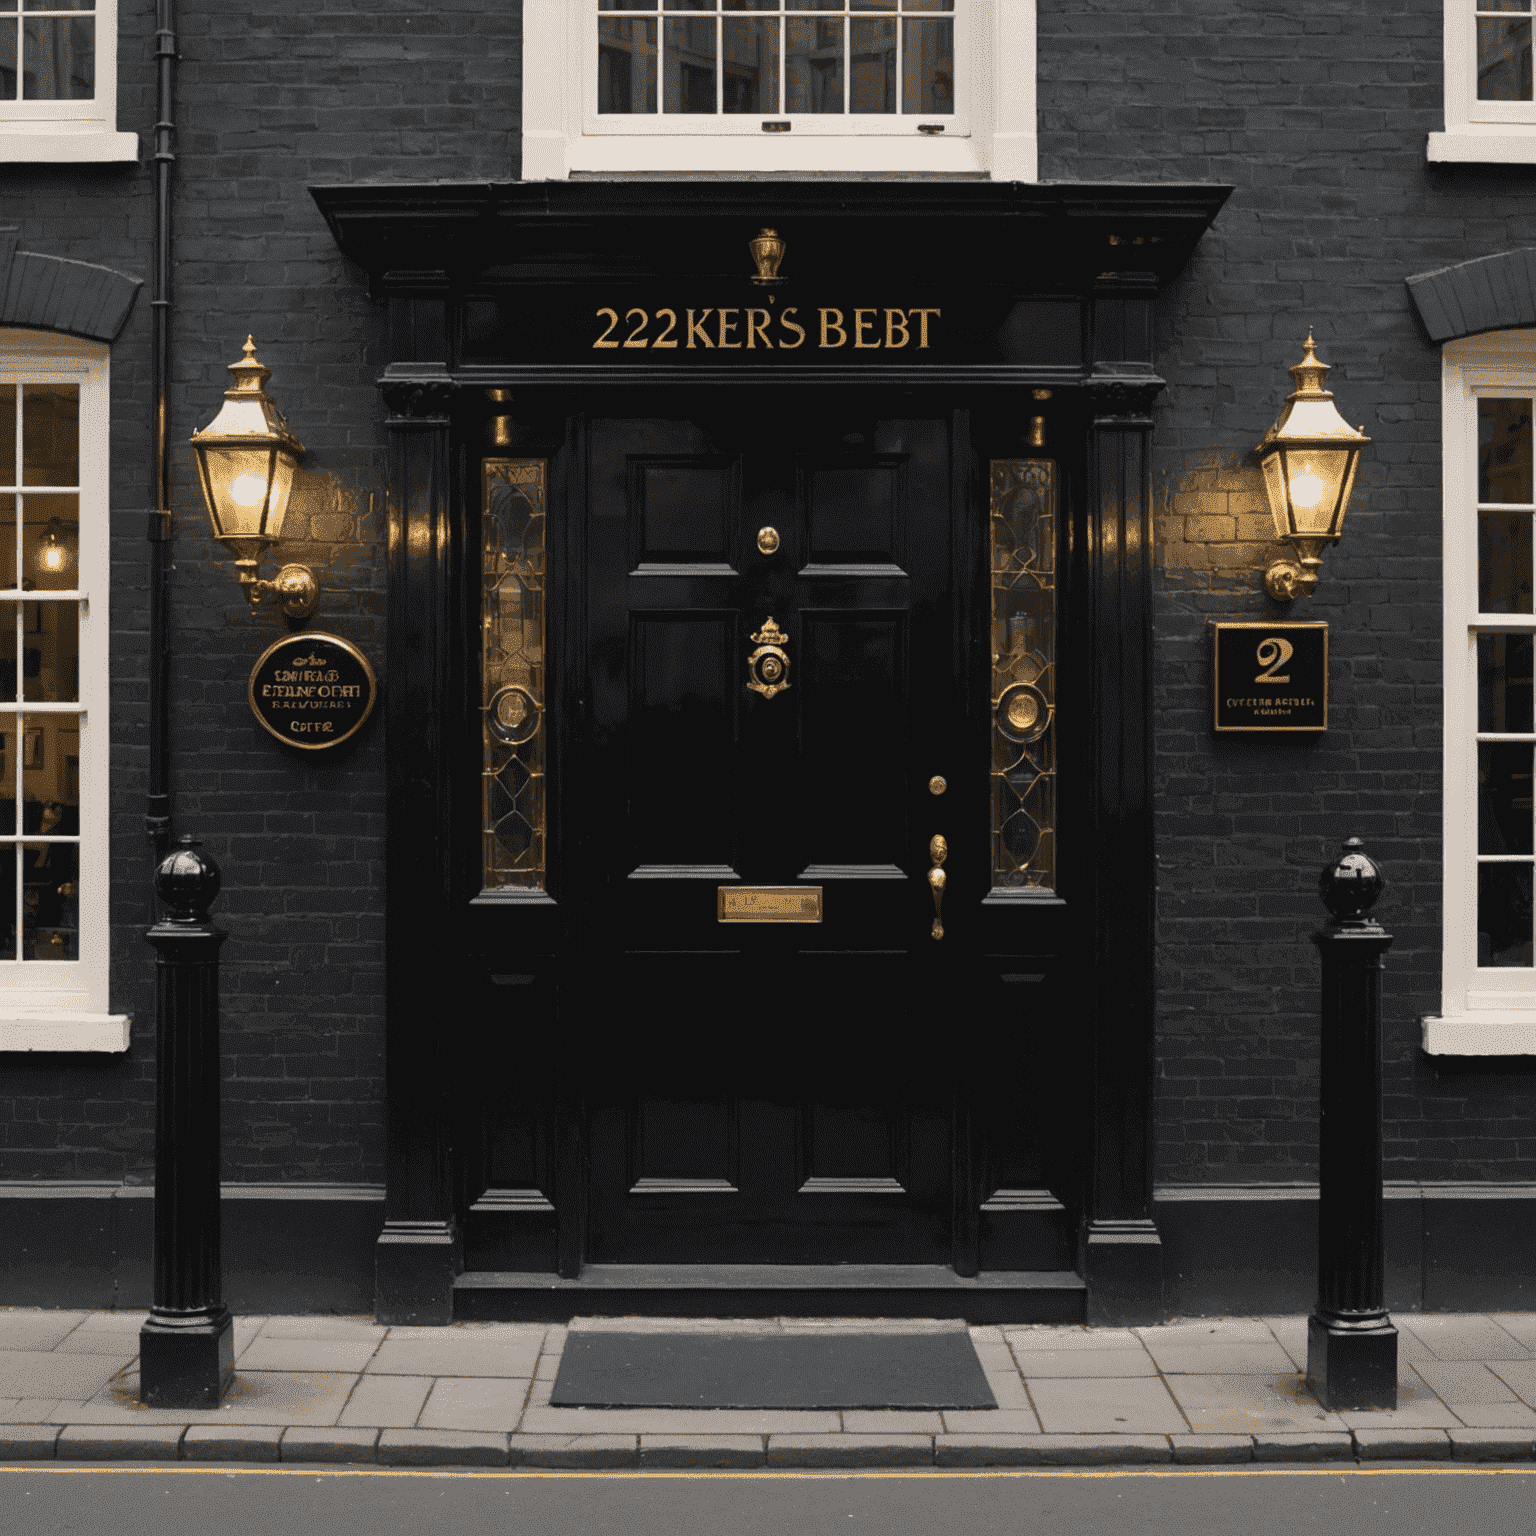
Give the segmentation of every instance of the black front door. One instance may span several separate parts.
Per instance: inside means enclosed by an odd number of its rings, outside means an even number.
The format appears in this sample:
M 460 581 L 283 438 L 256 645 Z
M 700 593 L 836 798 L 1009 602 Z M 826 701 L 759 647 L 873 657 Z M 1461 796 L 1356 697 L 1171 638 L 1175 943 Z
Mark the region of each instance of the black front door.
M 711 412 L 591 420 L 587 451 L 588 807 L 596 822 L 581 833 L 582 961 L 562 982 L 584 1033 L 588 1195 L 587 1259 L 592 1262 L 947 1262 L 952 1224 L 951 1093 L 942 1068 L 958 1015 L 941 1009 L 955 938 L 936 939 L 929 844 L 964 801 L 931 781 L 956 782 L 958 671 L 951 597 L 952 419 L 893 408 L 854 418 L 820 400 L 791 409 L 749 396 Z

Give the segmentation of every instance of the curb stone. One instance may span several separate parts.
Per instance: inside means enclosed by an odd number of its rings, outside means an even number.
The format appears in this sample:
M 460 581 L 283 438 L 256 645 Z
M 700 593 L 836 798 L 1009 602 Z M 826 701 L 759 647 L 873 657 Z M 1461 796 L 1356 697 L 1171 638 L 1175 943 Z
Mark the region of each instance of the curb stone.
M 61 1431 L 59 1425 L 17 1425 L 13 1426 L 0 1426 L 0 1460 L 33 1460 L 54 1459 L 56 1442 Z
M 507 1433 L 478 1432 L 396 1428 L 383 1430 L 377 1443 L 376 1456 L 378 1464 L 396 1466 L 506 1466 L 509 1458 Z
M 717 1468 L 760 1467 L 766 1463 L 762 1437 L 747 1435 L 664 1436 L 641 1434 L 639 1442 L 639 1462 L 642 1467 L 713 1467 Z
M 884 1435 L 839 1433 L 835 1434 L 775 1434 L 768 1437 L 767 1465 L 782 1467 L 875 1467 L 934 1464 L 934 1437 L 930 1435 Z
M 1451 1441 L 1453 1459 L 1480 1460 L 1523 1460 L 1532 1457 L 1534 1435 L 1529 1429 L 1478 1429 L 1464 1428 L 1445 1431 Z
M 80 1460 L 115 1460 L 119 1459 L 176 1461 L 179 1457 L 181 1440 L 188 1426 L 182 1425 L 70 1425 L 63 1429 L 56 1442 L 56 1454 L 59 1459 Z
M 1263 1432 L 1254 1434 L 1254 1460 L 1259 1461 L 1322 1461 L 1354 1458 L 1354 1443 L 1349 1431 Z
M 1391 1429 L 1358 1429 L 1354 1431 L 1357 1453 L 1362 1461 L 1394 1459 L 1415 1460 L 1432 1460 L 1451 1459 L 1452 1443 L 1446 1430 L 1440 1429 L 1395 1428 Z
M 1187 1465 L 1250 1462 L 1254 1459 L 1253 1436 L 1245 1434 L 1181 1434 L 1171 1434 L 1172 1458 L 1175 1463 Z
M 596 1468 L 629 1468 L 638 1465 L 637 1435 L 605 1435 L 593 1434 L 571 1435 L 531 1433 L 516 1433 L 510 1436 L 510 1456 L 512 1465 Z
M 281 1460 L 285 1462 L 322 1462 L 371 1463 L 376 1460 L 376 1445 L 381 1431 L 374 1429 L 352 1429 L 332 1427 L 304 1428 L 290 1426 L 283 1431 L 280 1446 Z
M 280 1444 L 283 1428 L 276 1426 L 192 1425 L 183 1437 L 181 1454 L 184 1459 L 195 1461 L 277 1462 L 280 1458 Z
M 1038 1465 L 1043 1461 L 1039 1445 L 1043 1437 L 1038 1433 L 978 1432 L 941 1434 L 935 1438 L 935 1465 L 943 1467 Z
M 1040 1448 L 1040 1462 L 1049 1465 L 1102 1465 L 1164 1463 L 1173 1459 L 1167 1435 L 1105 1434 L 1043 1434 L 1032 1439 Z

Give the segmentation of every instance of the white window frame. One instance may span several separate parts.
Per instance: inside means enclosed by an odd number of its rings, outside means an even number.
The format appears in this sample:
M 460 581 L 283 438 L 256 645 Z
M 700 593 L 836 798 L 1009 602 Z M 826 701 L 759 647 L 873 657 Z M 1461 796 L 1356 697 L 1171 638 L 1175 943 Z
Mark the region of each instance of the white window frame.
M 80 450 L 78 571 L 80 680 L 80 780 L 79 959 L 75 961 L 0 961 L 0 1051 L 126 1051 L 130 1019 L 109 1012 L 109 610 L 109 362 L 107 345 L 60 334 L 0 328 L 0 383 L 77 383 L 80 391 Z
M 956 0 L 956 108 L 943 134 L 920 134 L 915 124 L 938 119 L 922 114 L 796 120 L 790 133 L 764 133 L 757 119 L 664 114 L 612 117 L 596 113 L 597 16 L 594 0 L 525 0 L 523 16 L 523 180 L 558 180 L 577 174 L 668 173 L 918 173 L 990 176 L 994 179 L 1031 182 L 1038 179 L 1035 113 L 1035 0 Z
M 1476 636 L 1481 633 L 1536 632 L 1536 615 L 1478 614 L 1478 398 L 1486 396 L 1536 394 L 1536 330 L 1511 330 L 1450 342 L 1444 347 L 1442 409 L 1443 481 L 1443 626 L 1444 730 L 1443 825 L 1443 947 L 1441 1016 L 1422 1020 L 1422 1047 L 1430 1054 L 1487 1055 L 1536 1054 L 1536 968 L 1477 967 L 1477 732 L 1478 718 Z
M 95 0 L 96 56 L 95 97 L 91 100 L 29 101 L 0 101 L 0 163 L 71 163 L 136 162 L 138 158 L 138 135 L 116 131 L 117 43 L 117 0 Z
M 1536 163 L 1536 102 L 1490 102 L 1477 99 L 1476 0 L 1444 0 L 1444 131 L 1428 134 L 1427 157 L 1430 161 L 1492 163 Z

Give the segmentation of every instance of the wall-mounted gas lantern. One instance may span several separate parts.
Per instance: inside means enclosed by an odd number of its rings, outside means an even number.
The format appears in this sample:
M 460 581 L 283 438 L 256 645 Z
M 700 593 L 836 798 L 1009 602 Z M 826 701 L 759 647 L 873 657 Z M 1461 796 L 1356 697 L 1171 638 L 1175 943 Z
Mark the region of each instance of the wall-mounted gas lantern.
M 1294 545 L 1299 561 L 1276 559 L 1265 572 L 1265 589 L 1274 600 L 1286 602 L 1311 594 L 1317 585 L 1321 547 L 1338 540 L 1353 487 L 1361 448 L 1372 440 L 1350 427 L 1333 404 L 1333 395 L 1321 386 L 1329 366 L 1317 359 L 1313 337 L 1309 330 L 1302 361 L 1288 369 L 1296 383 L 1285 408 L 1258 447 L 1267 495 L 1278 538 Z
M 305 617 L 316 607 L 321 589 L 311 568 L 300 564 L 285 564 L 272 581 L 257 578 L 260 555 L 280 537 L 298 459 L 304 449 L 263 387 L 271 372 L 256 359 L 254 341 L 248 336 L 242 360 L 228 366 L 236 381 L 214 421 L 192 436 L 203 491 L 215 537 L 234 550 L 239 581 L 253 612 L 267 596 L 275 596 L 290 617 Z

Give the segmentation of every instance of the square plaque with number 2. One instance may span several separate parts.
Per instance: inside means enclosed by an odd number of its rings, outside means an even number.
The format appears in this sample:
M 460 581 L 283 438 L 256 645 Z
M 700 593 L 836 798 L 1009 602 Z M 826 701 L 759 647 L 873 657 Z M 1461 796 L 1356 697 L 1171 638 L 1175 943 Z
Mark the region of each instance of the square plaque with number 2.
M 1328 625 L 1324 623 L 1218 622 L 1212 624 L 1213 650 L 1214 727 L 1217 732 L 1320 732 L 1326 729 L 1328 694 Z

